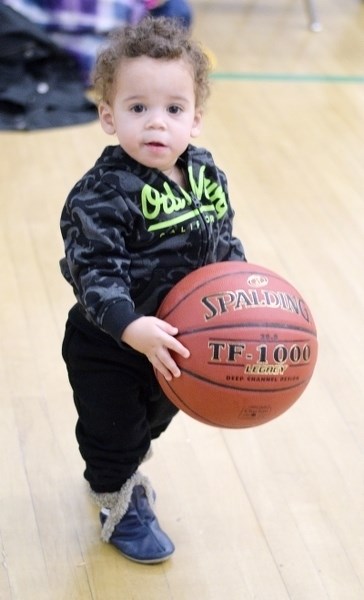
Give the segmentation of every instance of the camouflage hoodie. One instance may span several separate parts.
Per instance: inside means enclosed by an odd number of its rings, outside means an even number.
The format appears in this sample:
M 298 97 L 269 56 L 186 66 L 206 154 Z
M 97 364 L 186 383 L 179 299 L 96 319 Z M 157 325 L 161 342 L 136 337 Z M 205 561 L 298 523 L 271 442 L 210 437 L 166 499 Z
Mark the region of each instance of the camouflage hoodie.
M 188 179 L 184 190 L 158 170 L 148 168 L 136 162 L 118 146 L 107 147 L 96 163 L 73 188 L 66 201 L 61 218 L 61 230 L 65 246 L 65 257 L 60 261 L 62 274 L 72 286 L 77 299 L 87 318 L 118 341 L 126 326 L 141 315 L 154 315 L 163 298 L 173 285 L 189 272 L 206 264 L 228 260 L 245 260 L 243 246 L 232 234 L 233 211 L 230 205 L 225 174 L 216 167 L 210 152 L 190 145 L 179 159 Z

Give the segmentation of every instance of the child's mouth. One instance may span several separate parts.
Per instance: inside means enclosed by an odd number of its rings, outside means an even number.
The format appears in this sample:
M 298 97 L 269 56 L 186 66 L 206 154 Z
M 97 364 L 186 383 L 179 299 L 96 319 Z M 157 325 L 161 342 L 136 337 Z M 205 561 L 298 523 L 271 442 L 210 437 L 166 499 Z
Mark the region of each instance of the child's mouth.
M 146 145 L 154 147 L 164 147 L 164 144 L 163 144 L 159 142 L 150 142 Z

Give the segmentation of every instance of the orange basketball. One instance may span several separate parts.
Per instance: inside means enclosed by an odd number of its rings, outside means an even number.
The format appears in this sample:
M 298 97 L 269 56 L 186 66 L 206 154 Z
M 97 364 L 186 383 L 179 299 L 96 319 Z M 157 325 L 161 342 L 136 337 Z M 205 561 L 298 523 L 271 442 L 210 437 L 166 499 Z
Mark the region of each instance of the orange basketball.
M 156 370 L 156 375 L 160 385 L 169 399 L 179 408 L 192 417 L 206 424 L 229 428 L 243 428 L 260 425 L 281 415 L 299 398 L 309 382 L 313 373 L 317 357 L 317 340 L 315 324 L 310 310 L 300 293 L 282 277 L 264 267 L 242 262 L 224 262 L 205 266 L 187 275 L 167 294 L 156 315 L 180 329 L 177 338 L 191 353 L 187 360 L 174 353 L 174 357 L 181 370 L 181 376 L 169 382 Z

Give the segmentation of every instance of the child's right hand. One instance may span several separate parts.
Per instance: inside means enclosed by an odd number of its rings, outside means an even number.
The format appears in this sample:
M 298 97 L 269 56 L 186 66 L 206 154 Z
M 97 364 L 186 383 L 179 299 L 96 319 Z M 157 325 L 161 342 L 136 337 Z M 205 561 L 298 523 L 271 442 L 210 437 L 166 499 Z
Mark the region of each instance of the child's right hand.
M 121 337 L 122 341 L 141 353 L 145 354 L 153 366 L 169 381 L 174 377 L 179 377 L 181 373 L 176 363 L 169 352 L 170 350 L 179 354 L 184 358 L 188 358 L 190 354 L 187 348 L 182 345 L 175 337 L 179 330 L 165 321 L 151 316 L 144 316 L 130 323 L 125 329 Z

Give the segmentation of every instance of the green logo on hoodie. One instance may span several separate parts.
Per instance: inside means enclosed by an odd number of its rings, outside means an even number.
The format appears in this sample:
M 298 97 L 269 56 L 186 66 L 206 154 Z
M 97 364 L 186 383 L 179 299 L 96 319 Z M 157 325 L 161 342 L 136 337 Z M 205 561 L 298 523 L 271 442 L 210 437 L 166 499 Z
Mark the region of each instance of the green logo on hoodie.
M 213 213 L 217 219 L 221 219 L 227 211 L 227 203 L 224 191 L 220 184 L 211 180 L 205 176 L 205 166 L 201 166 L 197 180 L 194 178 L 192 168 L 188 167 L 189 180 L 191 187 L 191 193 L 180 187 L 180 196 L 175 194 L 168 182 L 164 182 L 164 189 L 162 192 L 148 185 L 144 185 L 141 196 L 143 215 L 147 221 L 150 221 L 149 231 L 153 231 L 166 229 L 187 221 L 191 220 L 198 215 L 204 213 Z M 196 208 L 196 201 L 202 203 Z

